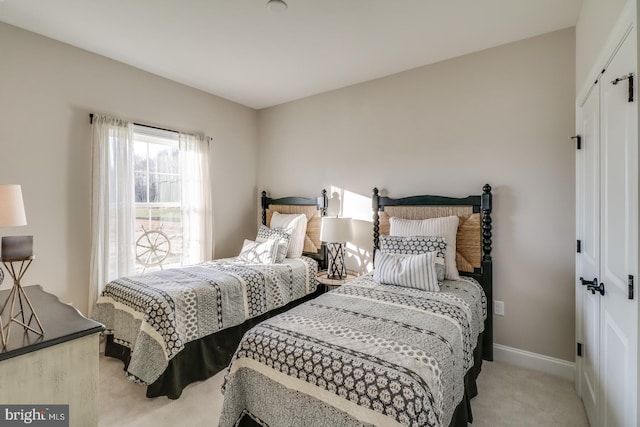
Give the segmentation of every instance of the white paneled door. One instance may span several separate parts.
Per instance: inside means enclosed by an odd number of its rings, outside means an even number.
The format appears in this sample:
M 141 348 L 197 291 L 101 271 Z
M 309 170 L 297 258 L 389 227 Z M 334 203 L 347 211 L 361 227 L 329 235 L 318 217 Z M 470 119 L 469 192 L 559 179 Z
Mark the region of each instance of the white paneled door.
M 601 302 L 601 372 L 603 400 L 601 421 L 603 426 L 636 426 L 637 366 L 637 295 L 630 295 L 630 281 L 637 281 L 638 211 L 638 196 L 637 103 L 635 93 L 629 94 L 630 87 L 634 92 L 629 76 L 636 77 L 636 38 L 634 30 L 627 37 L 602 76 L 601 82 L 601 190 L 601 240 L 600 277 L 605 286 L 605 294 Z
M 579 382 L 580 390 L 588 417 L 593 425 L 598 415 L 600 364 L 600 295 L 591 293 L 582 283 L 597 283 L 600 267 L 600 170 L 599 166 L 600 152 L 599 87 L 595 85 L 582 107 L 580 121 L 581 148 L 577 156 L 577 215 L 576 219 L 581 248 L 577 258 L 578 278 L 577 306 L 583 308 L 578 319 L 578 327 L 582 333 L 580 340 L 582 356 Z
M 577 260 L 577 275 L 578 339 L 582 346 L 582 356 L 578 363 L 578 384 L 591 426 L 636 426 L 638 421 L 637 407 L 638 299 L 636 286 L 638 270 L 638 174 L 637 105 L 635 85 L 636 67 L 636 35 L 633 29 L 624 40 L 580 109 L 580 131 L 583 137 L 583 143 L 577 157 L 577 229 L 582 248 Z

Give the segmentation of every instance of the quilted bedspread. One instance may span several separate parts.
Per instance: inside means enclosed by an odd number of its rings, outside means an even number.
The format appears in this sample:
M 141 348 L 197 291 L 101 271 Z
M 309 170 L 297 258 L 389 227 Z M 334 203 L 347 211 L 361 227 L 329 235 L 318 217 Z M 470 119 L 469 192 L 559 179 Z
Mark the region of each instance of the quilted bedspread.
M 261 425 L 278 426 L 343 426 L 362 425 L 447 426 L 464 393 L 464 375 L 473 365 L 473 352 L 479 332 L 483 332 L 487 301 L 481 287 L 475 280 L 463 277 L 458 281 L 444 281 L 440 293 L 375 283 L 368 274 L 335 290 L 261 323 L 246 333 L 228 369 L 223 387 L 224 403 L 219 426 L 234 426 L 243 415 L 250 416 Z
M 127 376 L 134 381 L 149 385 L 154 382 L 165 370 L 169 361 L 190 341 L 201 338 L 226 328 L 241 324 L 246 320 L 275 309 L 315 291 L 317 286 L 316 276 L 317 263 L 309 258 L 303 257 L 299 259 L 288 259 L 282 264 L 251 264 L 232 258 L 217 260 L 193 266 L 166 270 L 117 279 L 107 284 L 96 305 L 92 318 L 106 325 L 107 332 L 113 334 L 114 341 L 129 348 L 131 352 L 131 359 L 127 369 Z

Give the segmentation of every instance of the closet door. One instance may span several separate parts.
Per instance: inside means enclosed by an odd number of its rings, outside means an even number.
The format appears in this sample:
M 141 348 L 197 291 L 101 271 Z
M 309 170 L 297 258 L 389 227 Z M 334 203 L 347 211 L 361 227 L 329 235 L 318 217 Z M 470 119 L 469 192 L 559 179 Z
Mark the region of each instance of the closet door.
M 638 361 L 638 299 L 636 286 L 638 271 L 638 178 L 637 102 L 633 79 L 636 75 L 635 29 L 628 33 L 595 85 L 579 111 L 579 127 L 582 137 L 582 146 L 577 155 L 576 167 L 577 177 L 577 234 L 581 244 L 581 252 L 577 257 L 577 336 L 582 345 L 582 356 L 577 360 L 578 386 L 591 426 L 638 426 Z
M 580 111 L 580 122 L 581 148 L 577 153 L 576 161 L 577 179 L 577 236 L 581 243 L 581 252 L 577 258 L 578 280 L 592 281 L 600 276 L 600 133 L 599 86 L 595 85 Z M 591 425 L 597 425 L 600 390 L 600 296 L 589 291 L 580 281 L 576 295 L 578 309 L 582 308 L 577 317 L 578 340 L 582 345 L 582 356 L 578 361 L 578 385 Z
M 637 281 L 638 248 L 638 196 L 637 105 L 635 93 L 629 94 L 631 84 L 628 75 L 636 76 L 635 30 L 625 40 L 602 76 L 600 86 L 601 121 L 600 126 L 601 142 L 601 185 L 600 190 L 601 234 L 600 281 L 604 283 L 605 293 L 601 298 L 600 331 L 601 365 L 600 372 L 603 410 L 600 426 L 635 426 L 637 422 L 637 341 L 638 337 L 637 296 L 630 293 L 630 280 Z

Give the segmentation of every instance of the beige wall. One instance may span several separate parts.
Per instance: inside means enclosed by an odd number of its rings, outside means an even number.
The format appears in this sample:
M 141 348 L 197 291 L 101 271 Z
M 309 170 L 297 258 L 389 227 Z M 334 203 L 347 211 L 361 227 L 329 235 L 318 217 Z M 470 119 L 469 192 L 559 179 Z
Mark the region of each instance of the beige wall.
M 582 4 L 576 27 L 576 84 L 577 91 L 582 90 L 585 84 L 595 80 L 598 70 L 594 69 L 598 56 L 605 46 L 611 31 L 626 4 L 636 0 L 582 0 Z
M 255 234 L 257 137 L 256 130 L 257 115 L 254 110 L 159 77 L 106 58 L 0 23 L 0 183 L 22 183 L 28 223 L 26 227 L 0 230 L 0 235 L 34 235 L 36 259 L 24 279 L 23 284 L 37 283 L 66 302 L 70 302 L 86 313 L 88 296 L 90 237 L 90 198 L 91 130 L 88 113 L 106 113 L 143 123 L 180 130 L 204 133 L 214 138 L 211 160 L 217 257 L 233 255 L 238 252 L 243 238 Z M 7 279 L 0 289 L 7 289 Z
M 259 147 L 258 188 L 277 189 L 278 195 L 307 194 L 325 188 L 341 196 L 344 214 L 369 220 L 371 189 L 376 185 L 384 193 L 394 197 L 425 193 L 458 196 L 480 193 L 483 183 L 490 183 L 494 190 L 494 298 L 505 302 L 505 317 L 495 317 L 495 343 L 567 360 L 574 361 L 574 301 L 573 286 L 575 242 L 574 199 L 574 144 L 566 138 L 574 133 L 575 61 L 574 29 L 567 29 L 465 56 L 260 111 L 258 118 Z M 357 248 L 351 248 L 349 259 L 352 268 L 366 265 L 371 247 L 371 226 L 358 221 Z

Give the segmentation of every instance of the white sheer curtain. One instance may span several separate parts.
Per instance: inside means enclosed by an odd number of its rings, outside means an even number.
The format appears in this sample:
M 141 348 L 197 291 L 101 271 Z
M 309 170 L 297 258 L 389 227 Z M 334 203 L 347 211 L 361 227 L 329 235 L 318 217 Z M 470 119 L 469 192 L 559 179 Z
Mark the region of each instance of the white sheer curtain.
M 181 201 L 183 237 L 182 264 L 187 265 L 209 260 L 213 258 L 213 225 L 211 199 L 209 165 L 209 143 L 203 136 L 179 133 L 179 146 L 181 185 Z
M 107 282 L 121 276 L 132 274 L 135 270 L 134 238 L 135 218 L 133 151 L 133 124 L 124 120 L 98 115 L 93 115 L 92 158 L 92 194 L 91 217 L 92 236 L 90 274 L 89 313 L 91 314 L 95 301 Z

